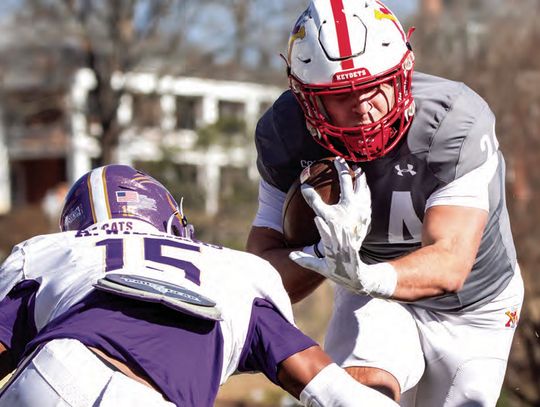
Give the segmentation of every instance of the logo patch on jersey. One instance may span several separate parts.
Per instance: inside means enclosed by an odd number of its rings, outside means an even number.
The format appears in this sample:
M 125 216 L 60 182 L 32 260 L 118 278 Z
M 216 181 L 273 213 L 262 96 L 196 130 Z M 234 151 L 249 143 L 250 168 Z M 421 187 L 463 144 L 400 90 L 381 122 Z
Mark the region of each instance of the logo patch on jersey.
M 300 165 L 303 169 L 304 168 L 308 167 L 315 162 L 314 160 L 300 160 Z
M 416 171 L 414 171 L 414 166 L 411 164 L 407 164 L 407 168 L 406 169 L 402 169 L 399 164 L 394 167 L 395 168 L 398 175 L 403 177 L 405 173 L 409 173 L 412 176 L 416 175 Z
M 506 322 L 505 327 L 512 328 L 516 328 L 517 324 L 518 324 L 519 318 L 517 309 L 512 309 L 514 310 L 509 310 L 504 313 L 508 317 L 508 321 Z
M 135 203 L 139 202 L 139 196 L 138 192 L 134 191 L 116 191 L 116 201 L 119 203 Z

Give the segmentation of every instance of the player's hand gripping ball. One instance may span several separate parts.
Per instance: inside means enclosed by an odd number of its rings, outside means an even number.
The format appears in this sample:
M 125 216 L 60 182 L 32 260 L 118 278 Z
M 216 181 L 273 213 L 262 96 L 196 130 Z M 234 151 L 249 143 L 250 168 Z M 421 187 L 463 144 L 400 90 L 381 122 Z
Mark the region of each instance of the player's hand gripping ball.
M 331 205 L 338 203 L 340 196 L 340 190 L 339 175 L 335 167 L 334 162 L 335 157 L 328 157 L 312 163 L 309 167 L 305 168 L 288 190 L 283 208 L 282 217 L 283 234 L 286 242 L 289 247 L 301 247 L 314 244 L 320 240 L 320 236 L 314 221 L 315 213 L 305 200 L 301 191 L 301 185 L 306 184 L 312 186 L 321 197 L 324 202 Z M 350 169 L 350 173 L 354 180 L 354 172 Z

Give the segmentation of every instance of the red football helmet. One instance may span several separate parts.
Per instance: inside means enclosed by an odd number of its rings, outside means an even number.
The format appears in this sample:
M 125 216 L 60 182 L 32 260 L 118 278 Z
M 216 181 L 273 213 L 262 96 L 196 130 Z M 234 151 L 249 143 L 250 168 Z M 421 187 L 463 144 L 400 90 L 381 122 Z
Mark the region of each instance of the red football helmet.
M 368 161 L 383 156 L 396 145 L 411 125 L 415 107 L 411 89 L 411 82 L 414 64 L 414 55 L 408 42 L 409 35 L 405 33 L 396 17 L 381 2 L 373 0 L 312 0 L 309 6 L 297 20 L 289 40 L 288 55 L 289 83 L 304 112 L 307 126 L 316 141 L 333 153 L 352 161 Z M 373 88 L 388 83 L 393 89 L 394 100 L 390 103 L 390 110 L 381 118 L 373 123 L 350 127 L 341 127 L 331 123 L 320 96 L 340 94 Z

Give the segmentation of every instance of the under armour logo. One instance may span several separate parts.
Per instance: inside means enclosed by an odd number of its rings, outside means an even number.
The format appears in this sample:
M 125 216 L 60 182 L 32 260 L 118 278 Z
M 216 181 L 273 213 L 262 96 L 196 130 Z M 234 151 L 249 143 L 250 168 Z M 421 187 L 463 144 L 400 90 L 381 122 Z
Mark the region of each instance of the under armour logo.
M 396 170 L 398 175 L 400 176 L 404 176 L 404 173 L 408 173 L 412 176 L 416 175 L 416 171 L 414 171 L 414 166 L 411 164 L 407 164 L 407 169 L 401 169 L 399 164 L 394 167 Z

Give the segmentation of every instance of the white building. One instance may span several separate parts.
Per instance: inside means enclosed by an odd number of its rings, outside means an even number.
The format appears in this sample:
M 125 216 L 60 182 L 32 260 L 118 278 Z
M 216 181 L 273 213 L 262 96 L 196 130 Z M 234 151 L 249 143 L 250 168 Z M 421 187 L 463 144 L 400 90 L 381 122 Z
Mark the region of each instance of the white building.
M 253 131 L 258 118 L 281 92 L 279 88 L 244 82 L 214 80 L 189 77 L 158 76 L 147 73 L 117 73 L 112 77 L 111 86 L 123 94 L 118 114 L 119 122 L 125 129 L 121 135 L 118 156 L 118 163 L 132 164 L 137 161 L 159 161 L 162 157 L 164 147 L 172 154 L 175 162 L 192 165 L 197 168 L 197 181 L 206 194 L 205 210 L 210 214 L 217 213 L 221 169 L 226 166 L 246 168 L 250 178 L 255 180 L 256 176 Z M 12 206 L 42 200 L 46 193 L 65 180 L 70 184 L 92 168 L 94 159 L 100 155 L 98 139 L 100 128 L 89 121 L 86 113 L 89 93 L 95 85 L 95 79 L 91 70 L 81 69 L 75 73 L 71 86 L 54 109 L 62 111 L 64 125 L 55 125 L 36 131 L 21 121 L 15 124 L 9 123 L 9 115 L 4 115 L 4 125 L 0 127 L 0 214 L 8 212 Z M 233 118 L 243 125 L 243 135 L 237 140 L 219 140 L 215 143 L 205 145 L 200 138 L 200 131 L 224 118 Z M 221 137 L 233 137 L 225 134 Z

